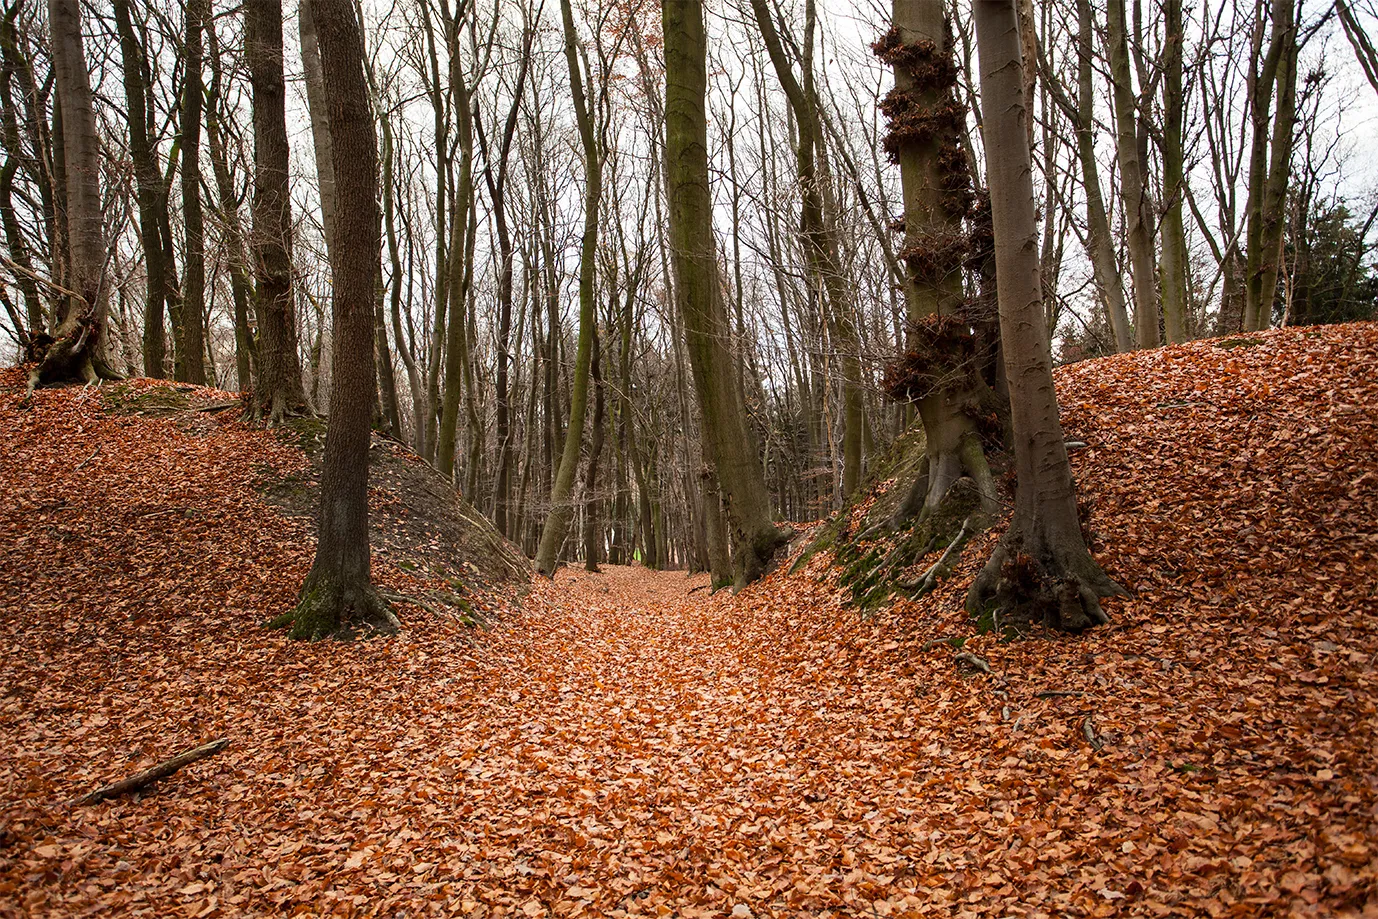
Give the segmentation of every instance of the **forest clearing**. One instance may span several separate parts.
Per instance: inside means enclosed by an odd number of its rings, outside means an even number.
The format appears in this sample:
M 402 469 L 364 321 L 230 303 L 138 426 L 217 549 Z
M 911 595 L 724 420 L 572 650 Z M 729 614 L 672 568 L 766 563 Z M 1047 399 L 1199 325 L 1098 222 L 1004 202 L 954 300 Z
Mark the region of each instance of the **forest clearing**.
M 972 629 L 960 599 L 985 554 L 974 547 L 936 592 L 862 615 L 822 553 L 792 575 L 786 565 L 739 593 L 707 591 L 707 576 L 607 565 L 599 575 L 566 567 L 514 606 L 498 591 L 469 595 L 486 628 L 467 625 L 457 604 L 397 605 L 404 630 L 392 638 L 301 645 L 261 624 L 292 601 L 311 560 L 311 521 L 276 507 L 263 481 L 303 469 L 299 440 L 246 426 L 234 412 L 196 412 L 224 395 L 195 390 L 184 407 L 113 400 L 101 389 L 42 390 L 27 398 L 19 374 L 4 376 L 0 422 L 10 453 L 0 475 L 0 649 L 0 802 L 0 914 L 19 916 L 473 915 L 478 916 L 1373 915 L 1378 889 L 1378 325 L 1276 331 L 1107 358 L 1064 368 L 1057 377 L 1068 435 L 1089 445 L 1071 454 L 1097 557 L 1134 595 L 1106 602 L 1112 623 L 1071 638 L 1044 631 L 1014 642 Z M 77 808 L 69 800 L 181 750 L 223 735 L 230 747 L 135 796 Z M 374 579 L 398 595 L 443 588 L 444 553 L 379 537 Z

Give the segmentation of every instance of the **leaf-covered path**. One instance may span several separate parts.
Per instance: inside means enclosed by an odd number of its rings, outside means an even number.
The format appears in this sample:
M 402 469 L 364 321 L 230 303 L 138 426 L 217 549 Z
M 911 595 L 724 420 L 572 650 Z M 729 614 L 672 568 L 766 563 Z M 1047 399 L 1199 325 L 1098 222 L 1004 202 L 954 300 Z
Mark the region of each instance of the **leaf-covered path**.
M 1264 334 L 1240 346 L 1207 341 L 1075 366 L 1058 378 L 1068 434 L 1091 445 L 1073 456 L 1100 560 L 1137 595 L 1109 606 L 1113 624 L 1080 637 L 1039 637 L 1007 644 L 972 631 L 959 597 L 994 534 L 973 543 L 954 578 L 920 602 L 902 601 L 868 619 L 846 605 L 823 556 L 798 575 L 776 574 L 738 595 L 707 595 L 702 579 L 636 569 L 566 570 L 480 633 L 440 608 L 403 607 L 404 634 L 380 641 L 302 646 L 258 626 L 290 601 L 310 559 L 310 521 L 280 516 L 254 488 L 262 467 L 300 464 L 274 437 L 223 416 L 157 419 L 110 414 L 93 391 L 39 392 L 32 404 L 0 385 L 0 425 L 9 447 L 0 506 L 0 916 L 146 916 L 755 916 L 1378 915 L 1378 326 Z M 233 738 L 229 749 L 136 796 L 74 809 L 72 797 L 218 735 Z M 416 591 L 418 579 L 382 555 L 375 576 L 392 591 Z M 991 674 L 964 670 L 949 637 L 989 663 Z

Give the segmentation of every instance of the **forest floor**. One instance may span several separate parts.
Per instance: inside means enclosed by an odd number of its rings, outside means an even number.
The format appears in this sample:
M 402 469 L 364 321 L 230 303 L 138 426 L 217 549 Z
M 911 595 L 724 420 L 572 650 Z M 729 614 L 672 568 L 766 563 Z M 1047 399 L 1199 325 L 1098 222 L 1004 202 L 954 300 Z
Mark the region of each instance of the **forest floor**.
M 978 634 L 960 610 L 962 592 L 996 535 L 973 541 L 954 577 L 929 596 L 860 615 L 823 553 L 794 575 L 781 570 L 737 595 L 707 593 L 705 578 L 631 568 L 565 569 L 483 632 L 436 606 L 403 606 L 404 633 L 367 642 L 296 645 L 258 625 L 291 598 L 310 558 L 310 527 L 262 499 L 262 464 L 299 469 L 302 458 L 268 435 L 212 416 L 204 433 L 178 434 L 186 416 L 153 419 L 108 413 L 94 391 L 39 392 L 32 403 L 0 384 L 0 426 L 8 454 L 0 472 L 0 916 L 36 917 L 357 915 L 594 916 L 1378 916 L 1378 325 L 1267 333 L 1088 362 L 1059 371 L 1067 436 L 1090 444 L 1072 455 L 1099 561 L 1135 595 L 1106 604 L 1113 624 L 1079 636 Z M 219 735 L 231 747 L 136 796 L 75 808 L 72 797 Z M 377 578 L 401 594 L 427 586 L 384 552 Z M 117 434 L 124 446 L 92 451 Z

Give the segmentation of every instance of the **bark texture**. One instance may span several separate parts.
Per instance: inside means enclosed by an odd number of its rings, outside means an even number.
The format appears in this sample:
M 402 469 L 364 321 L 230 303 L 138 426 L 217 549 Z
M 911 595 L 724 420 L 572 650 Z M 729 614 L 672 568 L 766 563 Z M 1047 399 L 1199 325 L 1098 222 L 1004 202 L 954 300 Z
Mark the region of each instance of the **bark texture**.
M 709 186 L 706 113 L 706 41 L 701 0 L 686 0 L 663 4 L 666 66 L 666 153 L 670 238 L 676 280 L 675 299 L 685 327 L 691 369 L 703 421 L 705 454 L 721 487 L 732 543 L 734 583 L 739 589 L 760 577 L 777 549 L 792 533 L 772 522 L 764 476 L 747 423 L 742 395 L 736 386 L 733 359 L 727 344 L 730 328 L 718 278 L 712 230 L 712 204 Z
M 98 353 L 106 327 L 109 303 L 109 282 L 104 269 L 106 246 L 101 209 L 100 146 L 82 36 L 80 0 L 49 0 L 49 21 L 57 99 L 61 114 L 61 130 L 54 132 L 55 148 L 60 138 L 62 171 L 65 175 L 65 201 L 68 274 L 52 338 L 31 377 L 31 385 L 67 382 L 92 382 L 100 376 L 110 375 Z
M 976 0 L 974 7 L 985 118 L 983 128 L 994 232 L 1001 334 L 1011 394 L 1015 463 L 1019 483 L 1011 525 L 969 590 L 966 607 L 974 616 L 990 611 L 997 621 L 1032 620 L 1065 630 L 1077 630 L 1108 621 L 1098 598 L 1123 593 L 1091 557 L 1081 532 L 1074 485 L 1059 416 L 1051 369 L 1051 350 L 1043 313 L 1030 153 L 1021 85 L 1021 46 L 1014 0 Z
M 579 294 L 580 316 L 574 372 L 570 390 L 570 416 L 551 497 L 551 507 L 543 528 L 536 558 L 537 571 L 552 578 L 574 512 L 571 495 L 579 461 L 587 405 L 596 307 L 595 269 L 597 252 L 599 206 L 601 198 L 601 161 L 591 112 L 585 95 L 577 50 L 574 20 L 569 0 L 561 0 L 565 48 L 578 127 L 585 160 L 584 221 L 581 249 Z
M 251 247 L 255 273 L 259 368 L 255 394 L 255 412 L 275 425 L 289 415 L 309 409 L 303 385 L 291 280 L 291 229 L 288 134 L 286 129 L 281 0 L 247 0 L 244 7 L 246 52 L 252 89 L 255 150 L 255 166 Z
M 926 455 L 922 472 L 889 523 L 895 529 L 917 517 L 921 523 L 934 515 L 959 479 L 970 476 L 987 518 L 997 511 L 996 488 L 978 436 L 976 417 L 982 410 L 980 365 L 986 344 L 970 332 L 980 324 L 970 313 L 964 290 L 964 268 L 974 249 L 966 225 L 973 215 L 975 198 L 962 140 L 967 110 L 955 98 L 957 71 L 944 5 L 922 0 L 894 0 L 891 29 L 874 48 L 895 72 L 895 88 L 882 104 L 891 124 L 884 145 L 900 166 L 904 205 L 904 244 L 900 253 L 905 269 L 905 295 L 908 324 L 906 350 L 886 375 L 891 395 L 916 402 L 925 431 Z
M 184 262 L 182 307 L 178 314 L 174 371 L 175 379 L 202 386 L 207 382 L 204 338 L 205 302 L 205 237 L 201 193 L 200 149 L 204 91 L 202 75 L 203 51 L 203 23 L 207 7 L 206 0 L 188 0 L 185 7 L 186 18 L 184 52 L 186 72 L 183 89 L 181 135 L 182 160 L 181 183 L 184 230 Z
M 354 630 L 393 631 L 399 624 L 371 582 L 368 531 L 368 459 L 375 386 L 373 313 L 381 259 L 381 218 L 378 202 L 378 156 L 363 67 L 362 33 L 351 0 L 313 0 L 332 146 L 332 161 L 339 204 L 335 226 L 336 248 L 332 254 L 334 347 L 332 352 L 330 414 L 323 459 L 317 552 L 296 609 L 276 623 L 290 626 L 293 638 L 316 639 Z

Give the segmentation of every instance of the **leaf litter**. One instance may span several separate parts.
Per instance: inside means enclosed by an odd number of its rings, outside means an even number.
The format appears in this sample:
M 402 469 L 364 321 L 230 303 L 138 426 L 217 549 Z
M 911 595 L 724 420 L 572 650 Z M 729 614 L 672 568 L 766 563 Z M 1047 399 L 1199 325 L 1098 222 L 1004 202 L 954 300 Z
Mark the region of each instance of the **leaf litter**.
M 1072 365 L 1058 374 L 1067 437 L 1088 443 L 1072 457 L 1098 560 L 1135 595 L 1108 603 L 1113 624 L 1081 636 L 977 634 L 960 610 L 962 594 L 996 534 L 972 542 L 954 576 L 928 596 L 861 617 L 821 555 L 793 576 L 780 572 L 735 596 L 705 592 L 706 577 L 607 566 L 600 575 L 565 569 L 483 633 L 422 608 L 404 607 L 404 634 L 367 643 L 296 645 L 258 625 L 291 602 L 312 555 L 310 522 L 279 515 L 253 487 L 264 467 L 299 469 L 301 452 L 221 414 L 194 420 L 111 415 L 93 390 L 41 392 L 25 405 L 19 377 L 3 379 L 0 420 L 7 444 L 0 535 L 0 914 L 21 916 L 1123 916 L 1378 915 L 1378 325 L 1260 333 L 1249 348 L 1203 342 Z M 136 796 L 82 809 L 64 801 L 222 733 L 231 748 Z M 421 579 L 380 556 L 374 576 L 401 594 Z M 957 666 L 959 652 L 990 667 Z

